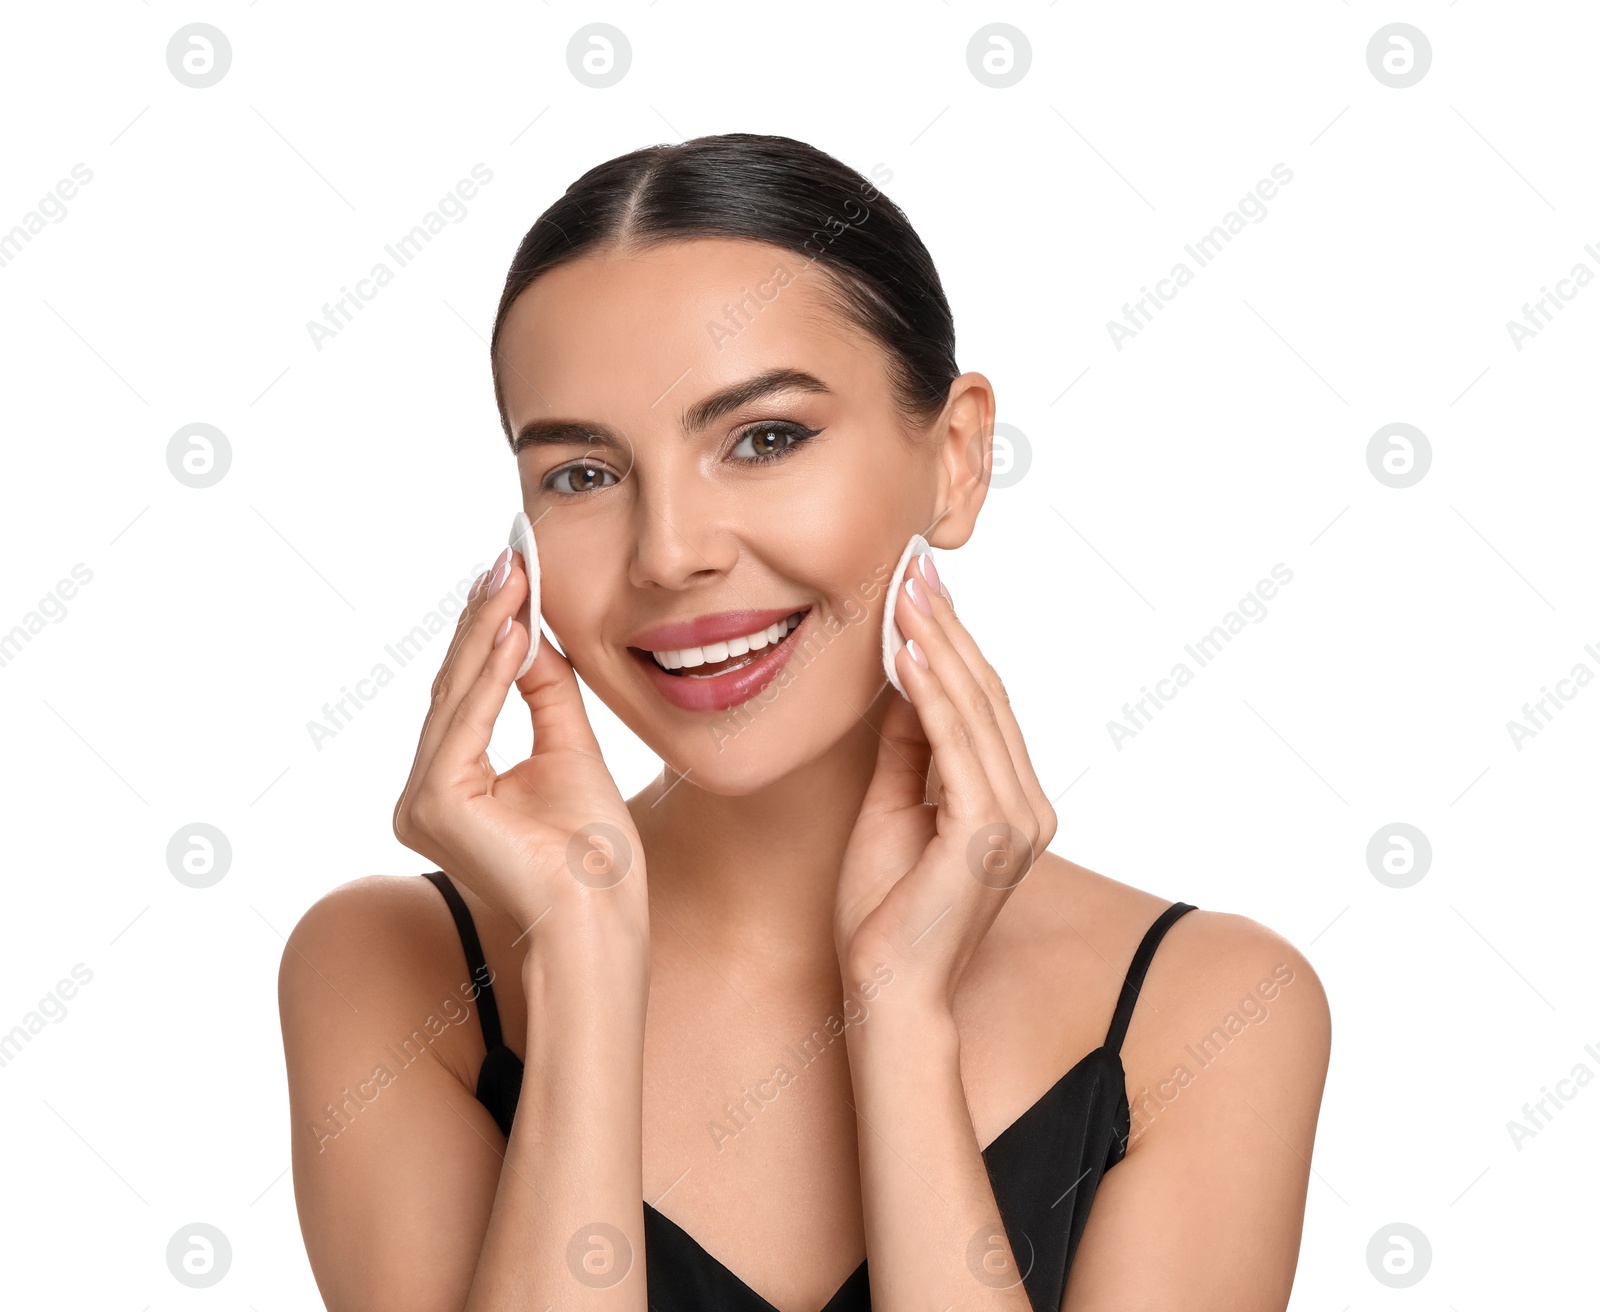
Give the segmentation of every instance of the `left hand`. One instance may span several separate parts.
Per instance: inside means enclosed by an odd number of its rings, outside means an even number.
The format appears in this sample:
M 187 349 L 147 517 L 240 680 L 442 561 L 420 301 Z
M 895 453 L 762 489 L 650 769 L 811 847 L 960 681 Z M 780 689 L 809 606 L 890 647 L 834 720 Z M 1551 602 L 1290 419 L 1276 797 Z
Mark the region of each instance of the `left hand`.
M 923 651 L 928 669 L 913 660 L 909 644 L 896 654 L 896 669 L 911 701 L 890 690 L 874 772 L 846 849 L 835 903 L 835 943 L 847 988 L 885 961 L 924 1001 L 950 1008 L 962 973 L 1008 897 L 1056 833 L 1056 814 L 1037 779 L 1003 685 L 937 585 L 924 574 L 922 555 L 913 564 L 896 596 L 889 598 L 902 634 Z M 930 763 L 937 770 L 939 800 L 925 803 Z M 915 601 L 919 595 L 931 612 L 924 614 Z

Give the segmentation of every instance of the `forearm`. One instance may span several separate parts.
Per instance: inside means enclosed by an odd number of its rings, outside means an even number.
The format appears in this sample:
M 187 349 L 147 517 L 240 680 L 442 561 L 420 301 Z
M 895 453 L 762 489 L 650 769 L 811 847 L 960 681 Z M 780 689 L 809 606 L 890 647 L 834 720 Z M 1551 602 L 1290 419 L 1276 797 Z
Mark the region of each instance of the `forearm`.
M 868 1260 L 874 1307 L 900 1312 L 976 1309 L 1031 1312 L 1008 1243 L 961 1084 L 957 1030 L 949 1011 L 897 999 L 895 1007 L 881 1007 L 867 1022 L 846 1032 L 858 1118 L 858 1147 Z
M 492 1309 L 603 1308 L 611 1312 L 644 1312 L 647 1306 L 642 1203 L 642 1053 L 649 966 L 640 953 L 611 946 L 614 940 L 596 935 L 544 943 L 530 953 L 522 971 L 529 1016 L 524 1079 L 493 1209 L 467 1305 L 468 1312 Z

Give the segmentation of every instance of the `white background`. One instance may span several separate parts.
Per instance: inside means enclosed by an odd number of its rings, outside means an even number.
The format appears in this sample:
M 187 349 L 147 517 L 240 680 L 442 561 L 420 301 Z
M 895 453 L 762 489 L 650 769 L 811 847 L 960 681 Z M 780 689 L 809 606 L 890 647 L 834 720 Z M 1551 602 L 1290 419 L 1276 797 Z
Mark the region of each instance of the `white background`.
M 1600 286 L 1585 287 L 1520 351 L 1505 326 L 1580 261 L 1600 275 L 1594 62 L 1600 23 L 1590 5 L 1293 3 L 1230 5 L 943 4 L 330 6 L 151 3 L 7 7 L 0 49 L 0 234 L 82 162 L 94 177 L 0 272 L 4 433 L 2 634 L 81 563 L 93 578 L 0 669 L 7 855 L 0 1033 L 81 962 L 94 977 L 0 1072 L 4 1149 L 3 1303 L 12 1306 L 282 1309 L 317 1305 L 294 1211 L 275 979 L 283 935 L 323 891 L 362 874 L 427 869 L 389 830 L 445 637 L 318 750 L 306 725 L 502 547 L 518 489 L 493 405 L 485 342 L 511 253 L 540 212 L 592 164 L 646 144 L 734 130 L 799 136 L 881 181 L 933 251 L 956 316 L 960 365 L 987 373 L 1030 454 L 1026 475 L 993 493 L 973 542 L 939 562 L 968 622 L 1005 677 L 1062 820 L 1054 849 L 1120 881 L 1271 925 L 1308 954 L 1330 994 L 1335 1035 L 1293 1309 L 1591 1306 L 1598 1087 L 1588 1083 L 1519 1151 L 1507 1123 L 1580 1064 L 1600 1074 L 1593 845 L 1599 679 L 1518 750 L 1505 725 L 1581 661 L 1600 676 L 1594 394 Z M 1106 326 L 1280 162 L 1294 179 L 1137 337 L 1116 348 Z M 494 180 L 320 352 L 305 327 L 481 161 Z M 1294 578 L 1239 637 L 1119 750 L 1106 727 L 1280 561 Z M 168 1237 L 197 1219 L 222 1228 L 234 1254 L 224 1283 L 195 1292 L 167 1272 Z M 233 862 L 215 887 L 186 888 L 167 870 L 168 839 L 196 820 L 226 833 Z M 224 431 L 233 463 L 217 485 L 196 491 L 168 473 L 168 440 L 196 421 Z M 1389 88 L 1368 70 L 1368 38 L 1397 20 L 1427 33 L 1433 62 L 1414 86 Z M 626 77 L 601 91 L 568 71 L 569 38 L 595 20 L 621 28 L 633 52 Z M 216 86 L 187 88 L 167 68 L 172 34 L 198 20 L 226 33 L 233 62 Z M 1369 1272 L 1368 1240 L 1395 1221 L 1419 1227 L 1433 1249 L 1426 1278 L 1396 1291 Z M 1413 887 L 1388 888 L 1368 870 L 1368 840 L 1396 820 L 1427 834 L 1433 862 Z M 1396 490 L 1369 472 L 1368 439 L 1395 421 L 1423 429 L 1433 457 L 1421 481 Z M 968 40 L 996 20 L 1020 28 L 1032 51 L 1025 77 L 996 90 L 968 71 Z M 658 763 L 589 697 L 608 762 L 630 795 Z M 512 705 L 496 748 L 526 750 L 525 715 Z

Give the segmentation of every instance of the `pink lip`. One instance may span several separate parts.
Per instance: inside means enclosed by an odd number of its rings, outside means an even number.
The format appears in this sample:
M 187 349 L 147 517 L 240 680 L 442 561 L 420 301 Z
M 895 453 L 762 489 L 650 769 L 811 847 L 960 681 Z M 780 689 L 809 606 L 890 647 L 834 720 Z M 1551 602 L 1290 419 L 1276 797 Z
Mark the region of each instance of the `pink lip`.
M 693 620 L 667 623 L 641 631 L 629 640 L 628 646 L 654 651 L 671 651 L 704 646 L 749 634 L 786 618 L 803 607 L 792 606 L 786 609 L 747 610 L 723 612 L 699 617 Z
M 804 618 L 780 641 L 746 666 L 707 679 L 672 674 L 661 668 L 648 651 L 630 646 L 629 653 L 643 668 L 646 676 L 664 699 L 681 709 L 694 712 L 722 711 L 744 703 L 758 694 L 777 676 L 792 654 L 814 611 L 808 609 Z M 770 616 L 767 624 L 795 613 L 791 611 L 734 612 L 748 628 L 721 626 L 716 635 L 695 640 L 674 639 L 680 646 L 652 645 L 652 650 L 680 650 L 685 646 L 697 646 L 750 632 L 761 626 L 761 616 Z M 664 635 L 682 634 L 688 626 L 677 624 L 646 633 L 654 645 Z M 725 615 L 708 617 L 696 624 L 727 620 Z

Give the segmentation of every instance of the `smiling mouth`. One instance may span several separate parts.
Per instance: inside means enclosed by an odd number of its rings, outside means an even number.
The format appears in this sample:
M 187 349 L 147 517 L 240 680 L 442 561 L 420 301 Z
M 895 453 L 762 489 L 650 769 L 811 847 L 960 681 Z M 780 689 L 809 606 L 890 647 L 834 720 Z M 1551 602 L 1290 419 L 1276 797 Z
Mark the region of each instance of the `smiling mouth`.
M 643 651 L 661 670 L 673 676 L 694 679 L 710 679 L 741 669 L 764 657 L 785 643 L 811 608 L 805 607 L 792 613 L 787 617 L 753 633 L 704 646 L 668 651 Z

